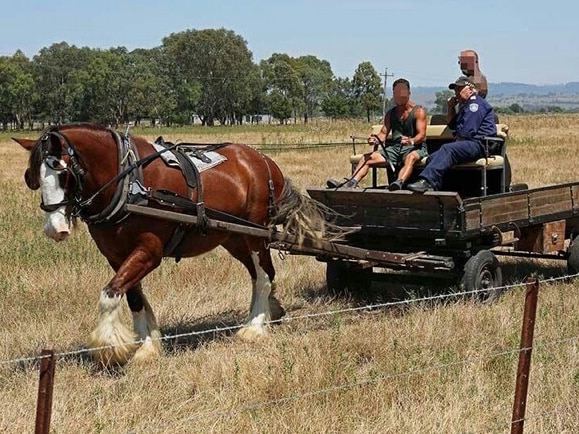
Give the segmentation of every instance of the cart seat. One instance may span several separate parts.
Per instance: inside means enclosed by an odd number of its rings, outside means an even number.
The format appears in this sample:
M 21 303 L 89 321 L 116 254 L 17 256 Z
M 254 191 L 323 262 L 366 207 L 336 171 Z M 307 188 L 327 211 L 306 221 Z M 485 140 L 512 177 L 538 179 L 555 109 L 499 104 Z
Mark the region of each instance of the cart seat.
M 496 123 L 497 135 L 492 137 L 485 138 L 484 143 L 487 150 L 487 156 L 479 159 L 475 161 L 454 165 L 451 171 L 463 171 L 467 170 L 480 172 L 480 196 L 486 196 L 489 191 L 487 180 L 487 171 L 500 171 L 498 185 L 492 192 L 505 192 L 508 188 L 505 175 L 507 162 L 506 161 L 506 141 L 508 137 L 509 128 L 507 124 Z M 426 141 L 429 154 L 431 154 L 440 148 L 444 144 L 454 140 L 451 130 L 445 125 L 431 125 L 427 125 L 426 136 Z M 415 164 L 414 178 L 416 177 L 425 166 L 429 157 L 425 157 Z M 350 156 L 350 161 L 353 173 L 357 165 L 363 154 L 357 153 Z M 372 186 L 377 188 L 377 179 L 376 168 L 380 167 L 388 169 L 388 164 L 374 166 L 372 181 Z M 377 134 L 381 129 L 383 125 L 374 125 L 372 128 L 372 134 Z M 393 177 L 393 174 L 389 173 L 389 178 Z M 387 140 L 391 138 L 391 134 L 388 135 Z M 449 179 L 453 176 L 449 174 Z M 369 148 L 366 152 L 370 152 Z

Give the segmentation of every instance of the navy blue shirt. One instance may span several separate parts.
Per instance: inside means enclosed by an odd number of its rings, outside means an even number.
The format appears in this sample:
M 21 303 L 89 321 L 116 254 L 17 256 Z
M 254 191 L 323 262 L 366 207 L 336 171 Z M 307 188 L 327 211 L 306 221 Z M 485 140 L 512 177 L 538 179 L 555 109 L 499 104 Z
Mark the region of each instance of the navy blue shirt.
M 449 124 L 449 128 L 453 129 L 455 137 L 459 137 L 463 139 L 479 140 L 487 136 L 496 136 L 497 132 L 496 127 L 494 110 L 490 104 L 478 95 L 474 94 L 460 107 L 457 116 Z

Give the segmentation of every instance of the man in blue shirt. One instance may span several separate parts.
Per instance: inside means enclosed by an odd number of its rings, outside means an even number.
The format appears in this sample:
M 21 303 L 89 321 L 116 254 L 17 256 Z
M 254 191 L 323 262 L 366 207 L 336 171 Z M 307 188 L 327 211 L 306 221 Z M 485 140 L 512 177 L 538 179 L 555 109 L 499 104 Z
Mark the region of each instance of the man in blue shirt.
M 447 122 L 450 129 L 454 130 L 454 141 L 443 145 L 439 150 L 431 154 L 426 167 L 419 177 L 418 181 L 407 186 L 408 190 L 419 193 L 423 193 L 428 190 L 439 190 L 441 186 L 443 175 L 453 165 L 477 160 L 485 156 L 483 141 L 484 137 L 496 135 L 495 113 L 491 105 L 478 95 L 475 84 L 467 77 L 461 76 L 453 83 L 448 88 L 455 91 L 455 96 L 449 99 L 447 103 Z M 455 108 L 459 104 L 458 114 Z

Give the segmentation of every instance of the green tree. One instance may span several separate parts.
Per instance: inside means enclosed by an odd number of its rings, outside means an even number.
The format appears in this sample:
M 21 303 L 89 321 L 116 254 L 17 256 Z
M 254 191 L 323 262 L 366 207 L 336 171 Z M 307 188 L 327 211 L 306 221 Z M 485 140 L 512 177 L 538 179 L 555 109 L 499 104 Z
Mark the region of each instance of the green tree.
M 329 62 L 325 60 L 321 60 L 314 56 L 310 55 L 300 57 L 294 60 L 294 66 L 300 79 L 302 91 L 303 103 L 303 115 L 304 123 L 308 124 L 308 119 L 311 118 L 325 96 L 327 95 L 331 85 L 332 85 L 333 73 Z
M 176 68 L 176 81 L 180 82 L 180 86 L 176 90 L 190 95 L 193 83 L 199 83 L 200 94 L 195 110 L 204 124 L 213 126 L 215 119 L 234 121 L 237 112 L 249 107 L 251 82 L 253 76 L 254 66 L 252 59 L 252 53 L 248 49 L 246 41 L 231 30 L 221 29 L 191 30 L 173 34 L 163 39 L 163 47 L 170 61 Z M 177 97 L 183 99 L 183 94 Z
M 271 115 L 278 119 L 279 119 L 280 124 L 285 124 L 292 115 L 292 104 L 290 99 L 285 95 L 277 90 L 275 90 L 268 95 L 268 106 L 269 106 Z
M 295 60 L 286 54 L 274 53 L 270 58 L 261 62 L 260 67 L 265 86 L 270 113 L 277 118 L 283 123 L 291 117 L 291 112 L 296 113 L 303 103 L 303 87 L 301 83 L 299 75 L 295 68 Z M 289 117 L 286 114 L 286 110 L 289 103 L 290 111 Z
M 509 106 L 509 108 L 512 113 L 522 113 L 525 111 L 523 107 L 517 103 L 514 103 Z
M 38 92 L 41 96 L 38 102 L 39 116 L 46 121 L 60 123 L 72 120 L 73 114 L 73 92 L 77 85 L 75 81 L 78 71 L 84 70 L 91 55 L 91 50 L 87 48 L 78 48 L 74 46 L 70 46 L 65 42 L 60 42 L 44 48 L 33 58 L 34 72 L 34 78 Z
M 326 97 L 323 100 L 321 106 L 324 113 L 333 119 L 344 118 L 350 114 L 350 108 L 352 100 L 352 86 L 349 79 L 337 78 L 333 81 Z
M 375 69 L 370 62 L 361 62 L 358 66 L 354 74 L 352 82 L 352 87 L 356 102 L 364 109 L 368 123 L 370 122 L 372 113 L 373 113 L 381 108 L 383 90 L 379 74 Z
M 26 121 L 31 127 L 35 93 L 35 88 L 31 62 L 21 51 L 17 51 L 13 56 L 0 57 L 0 119 L 3 129 L 6 129 L 9 122 L 13 122 L 18 128 L 23 129 Z
M 167 64 L 165 56 L 160 47 L 149 49 L 136 49 L 129 53 L 130 63 L 134 71 L 130 95 L 127 106 L 129 118 L 134 120 L 135 125 L 139 125 L 143 118 L 150 118 L 153 125 L 159 117 L 170 118 L 175 111 L 177 106 L 176 95 L 171 82 L 170 68 Z
M 446 114 L 447 108 L 447 103 L 448 99 L 454 96 L 454 91 L 448 90 L 443 90 L 435 93 L 435 107 L 432 111 L 433 114 Z

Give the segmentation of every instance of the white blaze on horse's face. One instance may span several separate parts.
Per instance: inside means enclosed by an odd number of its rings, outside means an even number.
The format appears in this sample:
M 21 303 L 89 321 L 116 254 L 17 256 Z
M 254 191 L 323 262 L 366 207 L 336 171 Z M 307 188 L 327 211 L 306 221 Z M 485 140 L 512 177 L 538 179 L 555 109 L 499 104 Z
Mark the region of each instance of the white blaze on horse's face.
M 60 186 L 59 177 L 60 172 L 54 169 L 44 161 L 40 168 L 40 188 L 43 202 L 46 206 L 63 202 L 65 198 L 65 192 L 64 188 Z M 45 217 L 44 232 L 50 238 L 56 241 L 63 241 L 71 234 L 71 223 L 70 219 L 66 217 L 66 210 L 64 205 L 52 212 L 45 212 Z M 66 163 L 62 160 L 56 160 L 59 166 L 66 168 Z M 52 159 L 57 157 L 48 157 Z

